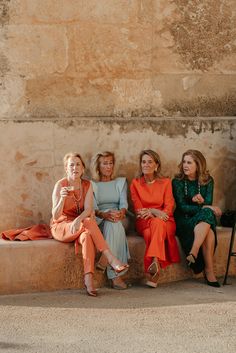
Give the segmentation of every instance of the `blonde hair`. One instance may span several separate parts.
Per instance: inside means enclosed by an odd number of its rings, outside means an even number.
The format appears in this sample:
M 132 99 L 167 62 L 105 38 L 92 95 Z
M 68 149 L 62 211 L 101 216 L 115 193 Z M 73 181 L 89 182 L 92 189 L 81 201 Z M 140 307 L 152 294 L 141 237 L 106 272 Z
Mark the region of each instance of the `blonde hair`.
M 208 184 L 211 179 L 211 177 L 208 170 L 207 169 L 206 159 L 205 158 L 201 152 L 197 150 L 192 150 L 190 149 L 185 152 L 182 156 L 181 162 L 178 166 L 179 170 L 179 172 L 175 177 L 179 179 L 184 179 L 185 175 L 183 169 L 183 164 L 184 158 L 185 156 L 189 156 L 193 158 L 193 159 L 196 164 L 197 170 L 196 169 L 197 178 L 200 184 L 203 185 Z
M 80 154 L 76 152 L 70 152 L 66 154 L 63 159 L 64 167 L 65 169 L 67 166 L 68 159 L 72 157 L 76 157 L 80 159 L 84 168 L 85 168 L 85 164 Z
M 154 177 L 157 178 L 163 177 L 161 175 L 161 163 L 160 156 L 155 151 L 151 150 L 147 149 L 149 150 L 143 150 L 140 152 L 139 159 L 139 175 L 142 176 L 143 176 L 141 165 L 142 159 L 144 155 L 147 155 L 152 158 L 157 165 L 157 170 L 154 171 Z
M 100 181 L 101 177 L 100 168 L 99 163 L 100 165 L 100 158 L 103 157 L 112 157 L 114 166 L 115 164 L 115 154 L 109 151 L 105 151 L 103 152 L 99 152 L 94 156 L 93 157 L 91 161 L 90 172 L 91 170 L 92 179 L 96 181 Z M 114 177 L 114 170 L 110 178 L 113 179 Z

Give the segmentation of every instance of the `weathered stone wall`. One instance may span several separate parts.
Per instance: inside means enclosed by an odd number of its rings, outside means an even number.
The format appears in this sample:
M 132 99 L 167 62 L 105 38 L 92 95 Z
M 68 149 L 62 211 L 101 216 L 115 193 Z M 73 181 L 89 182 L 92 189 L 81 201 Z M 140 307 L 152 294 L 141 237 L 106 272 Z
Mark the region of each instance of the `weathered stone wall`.
M 0 0 L 0 72 L 1 86 L 0 117 L 5 118 L 59 117 L 110 116 L 205 116 L 233 116 L 236 111 L 236 42 L 236 0 L 70 0 Z
M 216 185 L 214 199 L 216 203 L 224 209 L 227 207 L 236 208 L 236 185 L 235 181 L 236 171 L 236 148 L 235 144 L 236 130 L 236 120 L 228 118 L 195 119 L 169 118 L 132 118 L 128 119 L 118 118 L 83 118 L 79 119 L 71 119 L 31 121 L 0 121 L 1 146 L 0 191 L 0 230 L 17 226 L 23 226 L 38 222 L 48 222 L 50 218 L 51 206 L 51 194 L 55 182 L 63 176 L 63 168 L 62 159 L 65 153 L 72 150 L 81 152 L 88 167 L 92 155 L 99 150 L 111 150 L 116 153 L 118 174 L 127 176 L 129 181 L 134 177 L 138 170 L 138 153 L 145 148 L 152 148 L 160 153 L 163 166 L 163 174 L 173 177 L 177 170 L 177 166 L 180 161 L 182 153 L 189 148 L 200 149 L 207 158 L 209 168 L 215 180 Z
M 234 0 L 27 0 L 0 0 L 0 129 L 1 135 L 0 166 L 0 228 L 4 229 L 49 220 L 51 192 L 55 181 L 62 175 L 62 157 L 69 150 L 79 150 L 87 162 L 97 150 L 109 149 L 116 152 L 119 174 L 126 175 L 130 181 L 137 169 L 138 154 L 142 148 L 152 148 L 159 151 L 163 162 L 163 172 L 173 177 L 182 153 L 189 148 L 199 148 L 207 157 L 210 169 L 216 180 L 215 200 L 222 208 L 235 207 L 235 163 L 236 157 L 235 134 L 236 90 L 236 45 L 235 40 L 236 4 Z

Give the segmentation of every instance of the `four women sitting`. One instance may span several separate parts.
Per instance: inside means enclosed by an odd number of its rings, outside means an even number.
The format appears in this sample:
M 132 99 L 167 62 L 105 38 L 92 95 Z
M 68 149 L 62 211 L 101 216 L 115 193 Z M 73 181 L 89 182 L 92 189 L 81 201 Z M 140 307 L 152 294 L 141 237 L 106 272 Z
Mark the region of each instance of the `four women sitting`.
M 160 269 L 180 260 L 175 234 L 179 237 L 180 242 L 186 254 L 186 261 L 195 273 L 204 272 L 205 278 L 208 285 L 216 287 L 220 286 L 215 277 L 213 269 L 213 257 L 217 242 L 216 233 L 216 217 L 222 213 L 217 206 L 212 206 L 213 190 L 214 181 L 207 170 L 205 157 L 199 151 L 191 150 L 184 153 L 179 167 L 179 172 L 171 184 L 171 179 L 161 176 L 161 163 L 159 155 L 151 150 L 145 150 L 140 153 L 139 162 L 139 177 L 132 180 L 130 188 L 132 202 L 136 217 L 136 228 L 138 232 L 144 239 L 146 246 L 144 258 L 145 280 L 146 285 L 156 288 Z M 95 154 L 92 160 L 91 172 L 93 180 L 82 179 L 85 167 L 82 157 L 77 153 L 69 153 L 64 158 L 66 177 L 58 181 L 54 187 L 51 228 L 52 234 L 56 240 L 64 242 L 75 242 L 75 251 L 78 252 L 78 244 L 82 245 L 82 252 L 84 268 L 84 283 L 89 296 L 98 296 L 93 282 L 94 266 L 96 251 L 100 252 L 101 256 L 97 264 L 97 268 L 107 272 L 107 275 L 115 289 L 126 289 L 127 285 L 122 277 L 128 269 L 129 251 L 125 231 L 125 218 L 128 206 L 127 199 L 127 183 L 125 178 L 114 177 L 115 155 L 109 151 Z

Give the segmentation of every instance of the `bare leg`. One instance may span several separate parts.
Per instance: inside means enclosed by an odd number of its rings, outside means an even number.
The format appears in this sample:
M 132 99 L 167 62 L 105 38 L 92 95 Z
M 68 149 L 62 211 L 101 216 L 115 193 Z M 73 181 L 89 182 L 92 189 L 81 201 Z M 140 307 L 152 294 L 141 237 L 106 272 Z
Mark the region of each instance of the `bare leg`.
M 198 255 L 199 250 L 206 238 L 208 234 L 210 229 L 210 225 L 208 223 L 204 222 L 201 222 L 197 224 L 194 229 L 194 240 L 190 253 L 193 254 L 196 258 Z
M 93 277 L 93 273 L 89 272 L 84 275 L 84 281 L 88 296 L 89 295 L 95 297 L 97 296 L 97 294 L 96 290 L 94 286 Z
M 205 265 L 205 274 L 208 280 L 208 281 L 212 282 L 216 281 L 216 278 L 214 273 L 213 264 L 214 249 L 215 241 L 215 237 L 213 232 L 212 229 L 210 229 L 202 245 L 202 248 Z

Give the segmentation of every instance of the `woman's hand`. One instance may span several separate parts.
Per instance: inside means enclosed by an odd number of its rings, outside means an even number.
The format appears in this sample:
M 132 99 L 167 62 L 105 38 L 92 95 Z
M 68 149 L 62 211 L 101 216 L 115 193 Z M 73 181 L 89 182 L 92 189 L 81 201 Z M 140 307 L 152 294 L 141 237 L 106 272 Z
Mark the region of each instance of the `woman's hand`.
M 199 193 L 195 195 L 194 195 L 192 199 L 192 201 L 198 203 L 199 204 L 203 204 L 204 203 L 204 199 L 200 193 Z
M 137 218 L 145 219 L 152 218 L 155 216 L 152 213 L 151 209 L 147 208 L 143 208 L 136 211 Z
M 222 214 L 222 213 L 221 209 L 217 206 L 206 205 L 202 207 L 205 208 L 209 208 L 214 212 L 215 216 L 221 216 Z
M 124 217 L 124 212 L 123 212 L 119 210 L 109 210 L 111 211 L 104 212 L 104 216 L 103 218 L 112 222 L 116 222 L 121 221 Z
M 160 219 L 164 221 L 167 221 L 169 218 L 168 214 L 163 211 L 157 209 L 151 208 L 145 208 L 137 210 L 136 215 L 137 213 L 137 218 L 146 219 L 155 217 Z
M 71 222 L 70 230 L 72 234 L 74 234 L 80 229 L 81 225 L 81 221 L 79 217 L 77 217 L 77 219 L 76 217 L 72 223 Z
M 151 209 L 152 214 L 156 217 L 163 220 L 163 221 L 167 221 L 169 219 L 169 215 L 165 212 L 157 209 Z
M 67 187 L 62 187 L 60 191 L 60 197 L 62 198 L 66 198 L 64 197 L 68 196 L 69 192 Z

